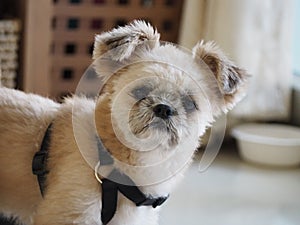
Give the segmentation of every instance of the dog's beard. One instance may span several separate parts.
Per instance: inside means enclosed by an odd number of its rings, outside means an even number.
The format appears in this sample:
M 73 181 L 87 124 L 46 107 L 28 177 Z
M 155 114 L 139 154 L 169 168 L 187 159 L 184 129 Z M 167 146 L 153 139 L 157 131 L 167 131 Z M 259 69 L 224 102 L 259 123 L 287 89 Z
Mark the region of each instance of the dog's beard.
M 173 120 L 172 119 L 168 119 L 166 120 L 158 118 L 154 118 L 153 122 L 151 123 L 150 124 L 150 129 L 157 130 L 160 132 L 164 134 L 167 134 L 168 139 L 168 143 L 171 147 L 175 146 L 180 142 L 179 137 L 178 128 L 177 130 Z
M 152 137 L 154 138 L 152 139 L 157 141 L 160 138 L 161 142 L 165 142 L 167 139 L 168 146 L 172 147 L 176 146 L 179 142 L 180 140 L 179 136 L 178 131 L 175 126 L 173 121 L 170 119 L 166 120 L 154 117 L 148 122 L 144 123 L 140 121 L 136 122 L 141 124 L 132 128 L 132 133 L 139 138 L 147 138 Z

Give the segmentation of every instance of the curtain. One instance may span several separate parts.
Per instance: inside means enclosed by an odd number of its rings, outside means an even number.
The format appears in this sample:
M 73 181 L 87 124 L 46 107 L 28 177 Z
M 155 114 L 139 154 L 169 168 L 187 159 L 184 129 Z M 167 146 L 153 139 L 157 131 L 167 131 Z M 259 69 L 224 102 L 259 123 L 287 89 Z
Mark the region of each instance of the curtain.
M 231 117 L 249 120 L 285 120 L 289 118 L 290 110 L 290 106 L 292 70 L 291 65 L 292 60 L 291 47 L 292 40 L 293 0 L 197 0 L 186 0 L 184 6 L 179 43 L 184 46 L 190 48 L 201 39 L 208 40 L 214 40 L 228 55 L 238 65 L 245 68 L 251 76 L 247 95 L 230 114 Z

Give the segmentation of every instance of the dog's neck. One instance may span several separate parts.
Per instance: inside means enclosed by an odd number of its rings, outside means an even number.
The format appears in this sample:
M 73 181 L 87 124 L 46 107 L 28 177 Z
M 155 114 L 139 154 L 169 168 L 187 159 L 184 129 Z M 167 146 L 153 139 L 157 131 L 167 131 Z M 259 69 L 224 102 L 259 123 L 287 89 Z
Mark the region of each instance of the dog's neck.
M 86 162 L 94 169 L 99 157 L 97 147 L 97 140 L 95 137 L 99 136 L 103 144 L 114 159 L 114 167 L 131 178 L 138 187 L 146 194 L 150 194 L 154 197 L 165 196 L 171 193 L 174 188 L 191 161 L 194 150 L 198 145 L 198 138 L 187 138 L 176 148 L 171 151 L 158 147 L 152 151 L 136 151 L 128 148 L 118 141 L 111 124 L 111 116 L 109 106 L 110 104 L 108 99 L 104 98 L 101 100 L 103 104 L 95 103 L 94 101 L 83 98 L 74 98 L 67 103 L 67 110 L 72 113 L 73 121 L 73 130 L 77 146 Z

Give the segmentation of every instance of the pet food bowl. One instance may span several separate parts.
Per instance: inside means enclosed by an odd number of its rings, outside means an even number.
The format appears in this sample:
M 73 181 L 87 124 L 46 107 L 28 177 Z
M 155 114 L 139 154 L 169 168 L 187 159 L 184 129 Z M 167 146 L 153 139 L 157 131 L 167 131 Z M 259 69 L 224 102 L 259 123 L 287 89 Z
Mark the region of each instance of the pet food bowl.
M 263 165 L 274 166 L 281 166 L 285 167 L 290 166 L 300 166 L 300 128 L 285 125 L 275 124 L 256 124 L 248 124 L 240 125 L 232 129 L 232 134 L 237 140 L 238 147 L 239 153 L 242 159 L 249 162 L 256 163 Z

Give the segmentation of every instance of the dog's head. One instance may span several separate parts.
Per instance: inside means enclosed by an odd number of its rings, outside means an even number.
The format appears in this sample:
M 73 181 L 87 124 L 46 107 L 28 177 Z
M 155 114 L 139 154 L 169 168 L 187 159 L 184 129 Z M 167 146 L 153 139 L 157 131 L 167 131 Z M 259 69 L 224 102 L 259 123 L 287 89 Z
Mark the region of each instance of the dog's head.
M 147 147 L 155 145 L 157 148 L 170 150 L 175 148 L 188 139 L 196 142 L 216 116 L 231 109 L 241 98 L 244 94 L 243 88 L 247 74 L 228 59 L 222 51 L 213 43 L 198 43 L 194 48 L 192 53 L 168 43 L 161 43 L 157 31 L 148 24 L 142 21 L 136 21 L 131 24 L 96 36 L 93 56 L 96 70 L 99 75 L 104 77 L 105 81 L 97 106 L 96 116 L 99 121 L 97 127 L 102 139 L 112 140 L 117 135 L 119 139 L 131 144 L 132 148 L 140 149 L 145 148 L 145 143 L 152 143 Z M 140 142 L 136 140 L 148 140 Z

